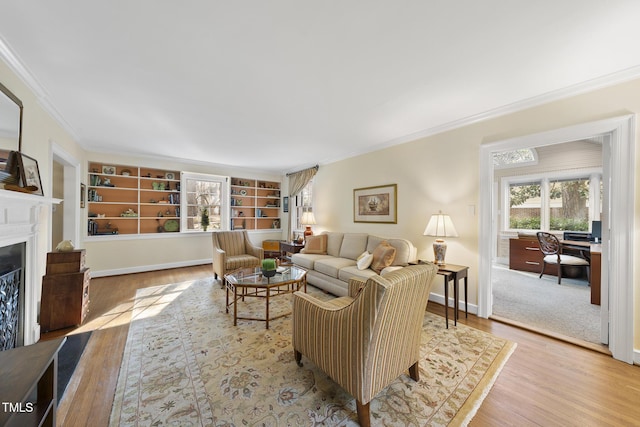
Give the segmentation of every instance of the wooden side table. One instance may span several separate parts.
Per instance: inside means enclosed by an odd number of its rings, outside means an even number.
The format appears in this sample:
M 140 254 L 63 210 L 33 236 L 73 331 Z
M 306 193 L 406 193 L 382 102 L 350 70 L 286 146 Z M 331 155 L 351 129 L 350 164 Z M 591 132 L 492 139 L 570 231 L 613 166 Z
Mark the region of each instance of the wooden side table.
M 283 261 L 290 263 L 291 262 L 291 258 L 289 254 L 293 254 L 298 253 L 304 248 L 304 243 L 286 242 L 280 242 L 280 249 L 282 253 L 282 257 Z
M 449 282 L 453 282 L 454 300 L 454 325 L 457 325 L 459 306 L 459 280 L 464 279 L 465 316 L 468 317 L 468 271 L 469 267 L 465 266 L 450 264 L 438 265 L 439 270 L 437 274 L 442 275 L 444 279 L 445 315 L 446 326 L 448 329 L 448 311 L 449 307 L 448 298 L 448 292 Z

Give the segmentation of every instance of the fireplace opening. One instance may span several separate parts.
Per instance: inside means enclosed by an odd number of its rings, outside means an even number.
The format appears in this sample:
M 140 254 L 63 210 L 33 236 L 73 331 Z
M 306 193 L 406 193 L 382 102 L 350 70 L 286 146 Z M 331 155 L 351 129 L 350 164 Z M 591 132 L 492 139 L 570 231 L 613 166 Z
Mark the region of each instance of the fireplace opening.
M 0 351 L 18 347 L 23 345 L 24 309 L 24 276 L 25 254 L 26 243 L 23 242 L 10 245 L 0 248 Z

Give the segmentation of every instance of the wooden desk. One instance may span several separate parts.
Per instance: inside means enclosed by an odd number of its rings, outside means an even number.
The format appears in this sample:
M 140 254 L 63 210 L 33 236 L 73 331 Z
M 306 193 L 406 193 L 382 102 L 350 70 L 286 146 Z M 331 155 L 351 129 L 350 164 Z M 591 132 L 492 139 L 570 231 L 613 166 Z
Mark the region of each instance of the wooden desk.
M 560 240 L 563 249 L 578 249 L 588 253 L 590 264 L 590 272 L 589 276 L 591 291 L 591 304 L 598 305 L 602 304 L 601 303 L 601 245 L 585 241 Z
M 468 268 L 469 267 L 451 264 L 445 264 L 443 265 L 439 265 L 437 274 L 443 276 L 444 280 L 445 315 L 446 327 L 448 330 L 448 310 L 449 312 L 448 294 L 449 282 L 453 282 L 454 300 L 454 325 L 457 325 L 459 309 L 459 280 L 464 279 L 465 316 L 468 317 Z

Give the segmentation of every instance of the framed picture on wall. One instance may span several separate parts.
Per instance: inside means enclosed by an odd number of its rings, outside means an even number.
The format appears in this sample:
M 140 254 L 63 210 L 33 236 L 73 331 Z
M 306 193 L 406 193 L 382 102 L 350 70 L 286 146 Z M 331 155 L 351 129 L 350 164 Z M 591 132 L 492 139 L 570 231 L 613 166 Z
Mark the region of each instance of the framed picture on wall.
M 397 223 L 397 184 L 387 185 L 353 189 L 354 222 L 381 223 Z
M 282 203 L 283 208 L 283 212 L 287 213 L 288 211 L 289 213 L 289 198 L 290 197 L 286 196 L 284 197 L 283 198 L 283 205 Z
M 37 160 L 22 153 L 17 153 L 19 176 L 19 186 L 28 190 L 33 194 L 44 196 Z

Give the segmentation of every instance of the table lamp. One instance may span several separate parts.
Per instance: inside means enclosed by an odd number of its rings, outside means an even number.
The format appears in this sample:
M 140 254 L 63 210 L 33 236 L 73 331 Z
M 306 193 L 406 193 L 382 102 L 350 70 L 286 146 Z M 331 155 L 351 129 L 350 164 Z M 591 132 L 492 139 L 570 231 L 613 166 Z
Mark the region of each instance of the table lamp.
M 313 235 L 313 230 L 312 232 L 311 226 L 316 224 L 315 218 L 313 212 L 309 211 L 305 211 L 302 215 L 300 222 L 300 223 L 306 227 L 304 233 L 305 240 L 307 236 Z
M 445 265 L 445 257 L 447 246 L 445 241 L 440 237 L 458 237 L 457 232 L 449 215 L 441 213 L 441 211 L 437 214 L 433 214 L 430 219 L 423 234 L 425 235 L 439 237 L 433 242 L 434 256 L 434 262 L 438 265 Z

